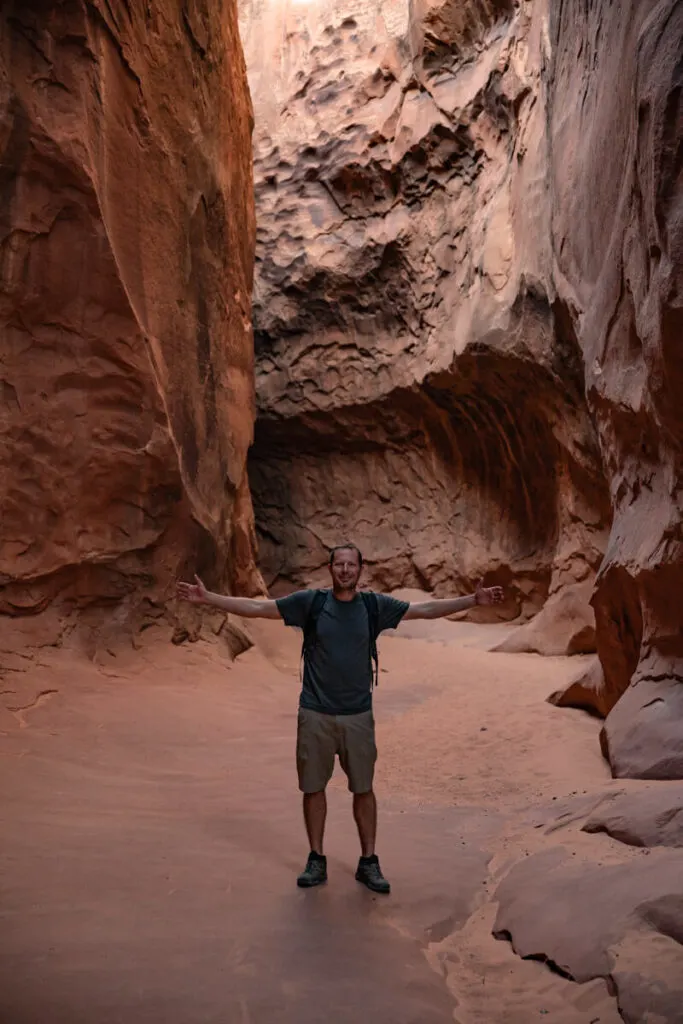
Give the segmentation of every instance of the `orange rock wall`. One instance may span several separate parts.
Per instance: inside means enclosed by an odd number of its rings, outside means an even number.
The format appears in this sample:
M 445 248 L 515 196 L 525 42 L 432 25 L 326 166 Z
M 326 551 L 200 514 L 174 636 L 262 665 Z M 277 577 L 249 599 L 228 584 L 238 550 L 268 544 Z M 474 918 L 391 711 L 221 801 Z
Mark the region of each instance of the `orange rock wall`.
M 147 3 L 142 0 L 72 0 L 60 4 L 17 1 L 4 4 L 0 18 L 1 282 L 0 305 L 0 612 L 18 627 L 43 609 L 67 625 L 79 618 L 119 630 L 128 624 L 137 627 L 161 615 L 175 574 L 197 566 L 215 583 L 254 587 L 253 527 L 245 464 L 253 427 L 253 354 L 250 312 L 254 235 L 250 139 L 252 115 L 233 2 Z

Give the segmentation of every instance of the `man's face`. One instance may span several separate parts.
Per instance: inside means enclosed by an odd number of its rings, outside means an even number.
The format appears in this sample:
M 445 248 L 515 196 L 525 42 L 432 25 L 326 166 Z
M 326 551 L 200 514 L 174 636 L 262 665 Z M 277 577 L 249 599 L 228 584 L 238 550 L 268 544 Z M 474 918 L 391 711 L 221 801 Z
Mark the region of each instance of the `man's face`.
M 334 554 L 330 570 L 334 588 L 338 590 L 354 590 L 358 583 L 361 571 L 358 553 L 354 549 L 338 549 Z

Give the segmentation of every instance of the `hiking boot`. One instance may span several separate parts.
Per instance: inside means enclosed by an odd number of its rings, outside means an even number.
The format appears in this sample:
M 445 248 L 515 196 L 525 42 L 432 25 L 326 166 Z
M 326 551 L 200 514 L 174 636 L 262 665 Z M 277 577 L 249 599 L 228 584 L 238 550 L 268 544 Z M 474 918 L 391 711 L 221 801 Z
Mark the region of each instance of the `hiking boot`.
M 361 857 L 359 861 L 355 877 L 360 882 L 373 892 L 385 894 L 390 893 L 390 884 L 384 877 L 380 868 L 379 861 L 376 855 L 368 857 Z
M 305 870 L 297 877 L 297 885 L 304 888 L 313 887 L 327 882 L 326 857 L 318 854 L 312 851 L 309 855 Z

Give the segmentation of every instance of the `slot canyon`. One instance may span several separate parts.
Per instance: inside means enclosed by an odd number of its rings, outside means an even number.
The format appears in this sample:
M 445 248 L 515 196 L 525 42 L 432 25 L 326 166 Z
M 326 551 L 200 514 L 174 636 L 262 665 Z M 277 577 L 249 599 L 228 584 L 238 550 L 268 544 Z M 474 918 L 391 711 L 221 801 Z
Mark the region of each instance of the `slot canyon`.
M 0 724 L 3 890 L 0 906 L 0 1021 L 4 1024 L 352 1024 L 370 1017 L 378 1024 L 683 1024 L 683 412 L 675 397 L 683 387 L 683 1 L 669 0 L 8 0 L 0 11 L 0 317 Z M 328 584 L 328 552 L 347 540 L 363 550 L 363 586 L 417 604 L 501 586 L 504 600 L 433 621 L 407 621 L 381 638 L 377 693 L 379 849 L 393 892 L 377 898 L 353 882 L 356 840 L 342 773 L 329 783 L 329 885 L 307 893 L 293 883 L 306 847 L 293 762 L 301 636 L 278 623 L 177 600 L 176 581 L 200 577 L 211 591 L 263 601 Z

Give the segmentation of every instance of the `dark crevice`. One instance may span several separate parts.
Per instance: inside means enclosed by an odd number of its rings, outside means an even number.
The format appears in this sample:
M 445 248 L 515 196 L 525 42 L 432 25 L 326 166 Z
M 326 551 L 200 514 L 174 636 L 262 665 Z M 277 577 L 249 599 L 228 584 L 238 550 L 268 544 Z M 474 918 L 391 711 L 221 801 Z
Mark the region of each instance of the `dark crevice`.
M 523 960 L 531 960 L 543 963 L 548 967 L 550 971 L 569 981 L 575 981 L 574 976 L 566 969 L 557 964 L 553 959 L 541 953 L 539 954 L 528 954 L 522 957 Z
M 87 0 L 87 8 L 93 20 L 103 29 L 113 45 L 120 59 L 120 63 L 124 70 L 135 82 L 138 88 L 141 89 L 141 80 L 129 62 L 124 51 L 122 44 L 101 12 L 98 7 L 94 6 L 91 0 Z
M 554 973 L 567 980 L 574 981 L 576 980 L 569 970 L 559 965 L 556 961 L 549 957 L 544 953 L 533 953 L 522 955 L 515 949 L 512 933 L 507 929 L 498 929 L 493 932 L 494 938 L 500 941 L 507 941 L 512 947 L 513 951 L 519 955 L 521 960 L 527 960 L 536 961 L 544 964 Z

